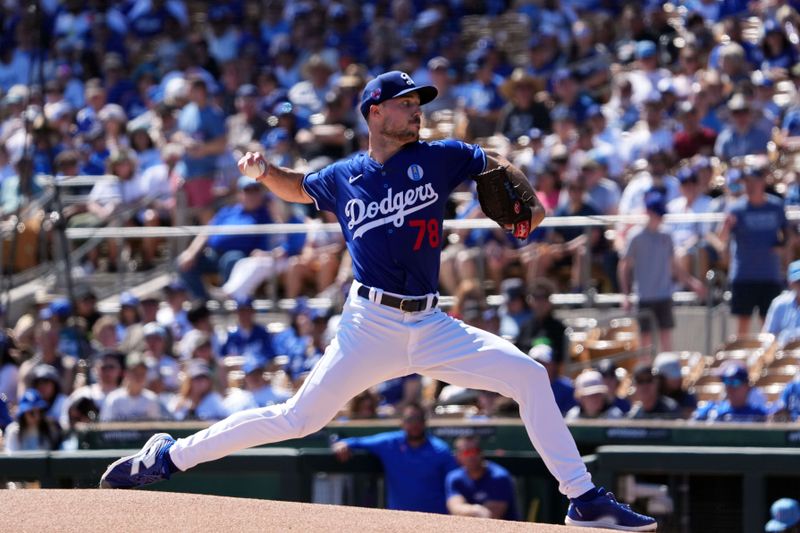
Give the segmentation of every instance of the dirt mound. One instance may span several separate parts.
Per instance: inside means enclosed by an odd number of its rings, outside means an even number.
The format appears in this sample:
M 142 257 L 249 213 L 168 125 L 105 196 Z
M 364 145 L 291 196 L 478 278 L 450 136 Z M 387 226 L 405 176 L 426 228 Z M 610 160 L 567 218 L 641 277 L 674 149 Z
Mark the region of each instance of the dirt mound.
M 551 525 L 500 521 L 350 507 L 150 491 L 84 490 L 0 490 L 0 531 L 20 533 L 49 531 L 89 533 L 126 531 L 149 532 L 199 531 L 276 532 L 366 532 L 505 533 L 589 533 L 603 530 Z

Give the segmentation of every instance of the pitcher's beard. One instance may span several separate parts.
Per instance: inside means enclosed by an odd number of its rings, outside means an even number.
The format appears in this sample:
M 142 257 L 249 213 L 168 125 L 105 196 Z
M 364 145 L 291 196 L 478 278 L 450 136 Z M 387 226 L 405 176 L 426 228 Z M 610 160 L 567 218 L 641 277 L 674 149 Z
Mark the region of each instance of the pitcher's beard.
M 384 128 L 381 132 L 382 135 L 403 144 L 406 144 L 411 142 L 415 142 L 419 140 L 419 131 L 412 129 L 398 129 L 392 130 L 388 128 Z

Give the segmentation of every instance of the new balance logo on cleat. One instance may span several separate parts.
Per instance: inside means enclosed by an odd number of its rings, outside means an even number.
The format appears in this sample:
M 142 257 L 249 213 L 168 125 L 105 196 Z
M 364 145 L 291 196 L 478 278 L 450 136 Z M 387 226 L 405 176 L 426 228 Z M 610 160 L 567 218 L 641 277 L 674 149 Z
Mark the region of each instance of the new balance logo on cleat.
M 101 478 L 100 483 L 100 488 L 136 488 L 164 480 L 169 479 L 170 472 L 166 455 L 175 441 L 169 434 L 160 433 L 153 436 L 148 440 L 140 451 L 135 454 L 121 458 L 110 465 Z

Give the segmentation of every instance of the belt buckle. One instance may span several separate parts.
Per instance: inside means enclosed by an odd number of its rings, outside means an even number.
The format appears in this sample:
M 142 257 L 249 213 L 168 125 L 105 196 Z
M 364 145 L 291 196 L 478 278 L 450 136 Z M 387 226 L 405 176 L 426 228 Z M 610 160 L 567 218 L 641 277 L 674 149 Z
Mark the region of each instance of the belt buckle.
M 409 309 L 406 309 L 405 306 L 407 302 L 412 302 L 415 300 L 409 299 L 401 299 L 400 301 L 400 305 L 399 307 L 402 312 L 414 312 Z

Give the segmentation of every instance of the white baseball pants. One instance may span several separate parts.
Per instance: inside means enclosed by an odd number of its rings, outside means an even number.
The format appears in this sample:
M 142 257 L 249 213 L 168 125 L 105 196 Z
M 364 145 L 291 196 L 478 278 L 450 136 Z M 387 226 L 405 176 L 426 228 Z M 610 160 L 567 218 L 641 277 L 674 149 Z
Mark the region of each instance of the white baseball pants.
M 359 296 L 356 292 L 358 284 L 354 283 L 344 309 L 337 335 L 296 394 L 283 404 L 239 412 L 187 438 L 179 439 L 170 450 L 171 458 L 179 469 L 186 470 L 200 463 L 214 460 L 246 448 L 304 436 L 323 428 L 352 397 L 378 383 L 396 377 L 417 373 L 463 387 L 497 392 L 518 402 L 522 419 L 533 444 L 549 470 L 559 483 L 559 490 L 569 498 L 578 497 L 594 486 L 555 402 L 546 370 L 506 340 L 452 318 L 437 308 L 415 313 L 406 313 Z

